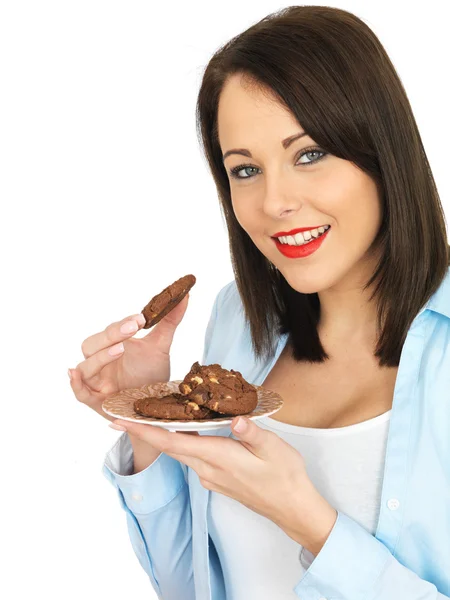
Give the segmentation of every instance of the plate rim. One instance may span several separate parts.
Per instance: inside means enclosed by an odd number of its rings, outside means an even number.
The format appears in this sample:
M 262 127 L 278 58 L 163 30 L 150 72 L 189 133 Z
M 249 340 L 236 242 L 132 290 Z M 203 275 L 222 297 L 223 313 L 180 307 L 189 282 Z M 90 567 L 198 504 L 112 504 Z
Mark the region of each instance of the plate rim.
M 155 417 L 143 417 L 140 419 L 113 414 L 106 409 L 104 405 L 109 400 L 115 396 L 126 390 L 136 390 L 143 391 L 148 389 L 148 387 L 153 385 L 172 384 L 177 385 L 184 380 L 178 379 L 152 384 L 145 384 L 142 386 L 134 388 L 127 388 L 109 395 L 102 403 L 102 410 L 107 414 L 113 418 L 140 424 L 154 425 L 175 431 L 177 427 L 181 430 L 187 430 L 194 431 L 198 430 L 217 429 L 229 427 L 234 418 L 242 415 L 233 415 L 221 418 L 221 420 L 215 419 L 197 419 L 177 421 L 173 420 L 172 422 L 166 419 L 159 419 Z M 247 382 L 255 388 L 257 392 L 262 391 L 271 393 L 279 398 L 274 398 L 279 404 L 279 405 L 263 414 L 253 415 L 250 413 L 242 414 L 251 420 L 255 420 L 267 417 L 279 411 L 285 403 L 279 393 L 262 386 Z M 187 428 L 192 425 L 192 429 Z M 198 429 L 194 428 L 198 425 Z

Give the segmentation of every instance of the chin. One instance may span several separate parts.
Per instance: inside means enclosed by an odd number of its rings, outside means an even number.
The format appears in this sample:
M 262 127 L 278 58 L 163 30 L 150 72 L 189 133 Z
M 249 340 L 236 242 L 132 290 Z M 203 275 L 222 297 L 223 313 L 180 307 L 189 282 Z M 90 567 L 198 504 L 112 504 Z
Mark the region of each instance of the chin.
M 304 294 L 312 294 L 321 292 L 332 287 L 335 282 L 335 278 L 315 270 L 315 272 L 308 273 L 304 272 L 300 275 L 295 269 L 290 273 L 282 273 L 289 285 L 298 292 Z

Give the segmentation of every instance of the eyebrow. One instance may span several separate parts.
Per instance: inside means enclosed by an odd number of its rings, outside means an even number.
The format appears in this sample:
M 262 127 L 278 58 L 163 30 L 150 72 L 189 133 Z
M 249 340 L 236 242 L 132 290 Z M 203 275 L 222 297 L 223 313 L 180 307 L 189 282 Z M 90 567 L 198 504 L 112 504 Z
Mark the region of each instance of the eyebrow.
M 242 149 L 232 149 L 224 153 L 223 158 L 223 162 L 230 154 L 237 154 L 249 157 L 249 158 L 253 158 L 249 150 L 241 148 Z M 301 132 L 285 139 L 281 142 L 285 150 L 296 140 L 304 136 L 309 135 L 305 132 Z

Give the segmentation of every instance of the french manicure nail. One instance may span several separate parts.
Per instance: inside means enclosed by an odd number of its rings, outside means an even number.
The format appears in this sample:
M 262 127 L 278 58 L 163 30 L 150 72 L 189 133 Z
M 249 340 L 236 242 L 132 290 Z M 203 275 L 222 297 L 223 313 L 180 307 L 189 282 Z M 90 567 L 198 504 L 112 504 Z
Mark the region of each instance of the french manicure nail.
M 136 315 L 136 319 L 141 326 L 145 325 L 146 319 L 142 313 L 140 313 L 137 317 Z
M 126 428 L 119 425 L 117 425 L 114 423 L 110 423 L 109 426 L 111 428 L 120 431 L 126 431 Z
M 121 342 L 109 348 L 108 353 L 112 356 L 116 356 L 120 354 L 124 351 L 124 346 L 122 342 Z
M 138 329 L 138 325 L 136 321 L 134 320 L 130 320 L 128 321 L 122 325 L 120 329 L 121 333 L 127 334 L 129 333 L 136 332 Z

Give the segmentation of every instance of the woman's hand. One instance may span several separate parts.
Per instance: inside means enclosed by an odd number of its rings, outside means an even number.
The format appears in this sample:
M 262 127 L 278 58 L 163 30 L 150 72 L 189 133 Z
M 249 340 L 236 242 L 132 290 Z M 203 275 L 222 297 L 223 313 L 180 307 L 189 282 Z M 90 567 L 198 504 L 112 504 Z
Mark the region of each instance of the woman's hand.
M 133 335 L 146 323 L 142 314 L 132 316 L 111 324 L 104 330 L 89 337 L 82 342 L 81 348 L 84 358 L 72 372 L 71 386 L 76 398 L 110 421 L 115 420 L 100 408 L 106 397 L 120 390 L 139 387 L 146 384 L 170 381 L 170 350 L 175 331 L 187 309 L 189 293 L 184 299 L 143 337 L 139 339 L 133 339 Z M 121 327 L 129 323 L 134 324 L 134 330 L 127 332 L 121 331 Z M 117 349 L 120 353 L 111 355 L 109 351 Z M 119 349 L 123 343 L 123 352 Z
M 254 511 L 270 519 L 284 530 L 288 535 L 314 554 L 318 553 L 332 529 L 337 517 L 337 512 L 318 492 L 307 475 L 302 455 L 276 434 L 259 427 L 251 420 L 244 417 L 236 417 L 232 422 L 233 432 L 239 441 L 219 436 L 187 436 L 183 433 L 173 433 L 159 427 L 120 420 L 113 421 L 136 438 L 147 443 L 192 468 L 197 473 L 203 488 L 229 496 Z M 247 428 L 239 433 L 236 429 L 237 422 L 242 420 Z

